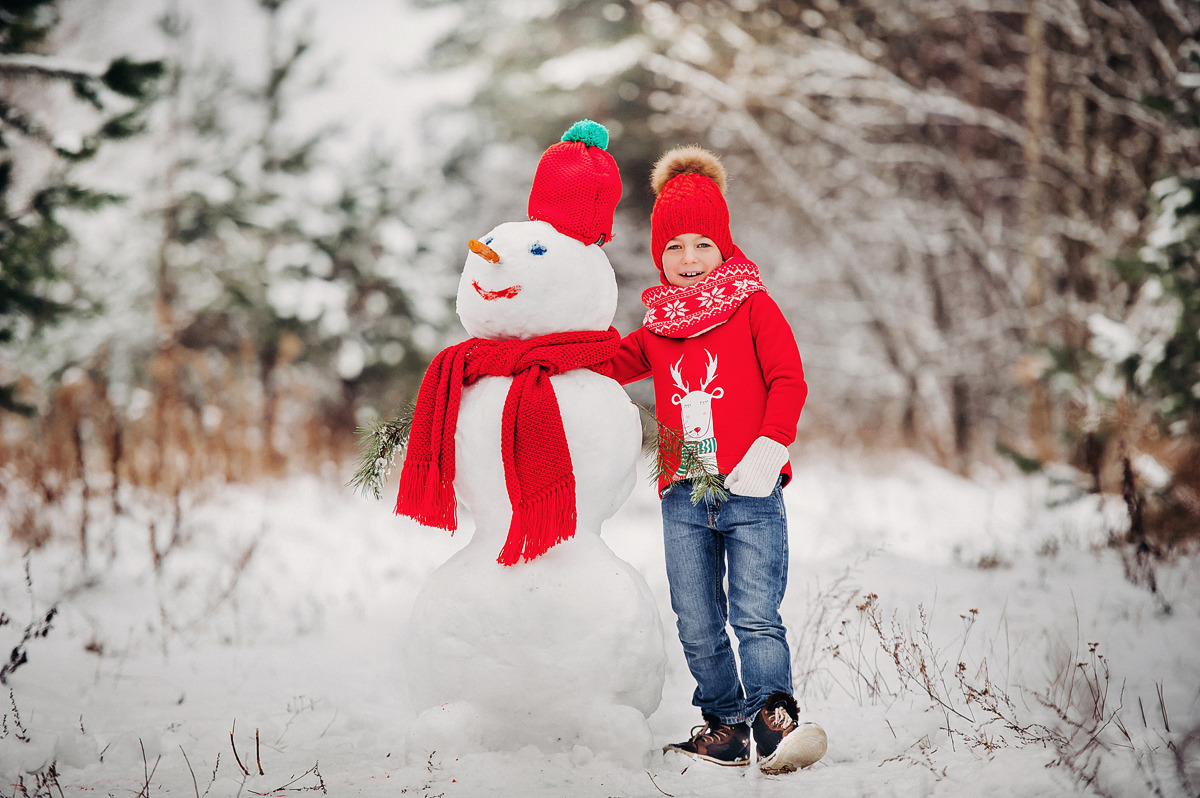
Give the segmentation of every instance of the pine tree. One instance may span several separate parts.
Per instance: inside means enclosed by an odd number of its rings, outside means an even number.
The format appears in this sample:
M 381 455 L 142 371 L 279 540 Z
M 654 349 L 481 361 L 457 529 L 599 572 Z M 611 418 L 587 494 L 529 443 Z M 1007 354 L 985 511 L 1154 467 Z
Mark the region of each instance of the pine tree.
M 72 240 L 71 230 L 61 217 L 68 210 L 92 211 L 119 201 L 120 197 L 72 182 L 70 166 L 93 158 L 104 143 L 139 135 L 163 67 L 159 61 L 139 62 L 120 57 L 106 65 L 81 64 L 59 60 L 42 52 L 57 21 L 56 0 L 25 0 L 0 7 L 0 74 L 9 88 L 0 92 L 0 344 L 12 345 L 28 339 L 67 316 L 88 311 L 87 301 L 77 297 L 58 261 L 58 253 Z M 40 108 L 26 108 L 12 97 L 15 87 L 33 84 L 42 86 L 69 85 L 77 100 L 92 107 L 100 118 L 93 131 L 74 140 L 55 133 L 51 123 L 39 117 Z M 19 398 L 12 375 L 0 373 L 0 409 L 29 415 L 35 409 Z M 18 174 L 15 155 L 35 150 L 50 155 L 51 165 L 43 175 Z
M 1165 293 L 1176 300 L 1178 310 L 1173 332 L 1163 346 L 1161 360 L 1153 365 L 1150 376 L 1162 397 L 1157 409 L 1161 418 L 1176 435 L 1200 436 L 1200 337 L 1197 333 L 1200 328 L 1200 173 L 1162 180 L 1154 186 L 1155 224 L 1138 256 L 1145 269 L 1142 280 L 1157 279 Z M 1126 273 L 1123 277 L 1137 279 L 1137 274 Z
M 325 440 L 308 442 L 317 450 L 334 444 L 352 430 L 359 405 L 395 406 L 414 389 L 421 370 L 436 350 L 449 319 L 455 261 L 444 259 L 427 226 L 427 196 L 438 189 L 436 166 L 419 176 L 401 171 L 390 154 L 363 152 L 352 167 L 335 163 L 327 148 L 335 132 L 330 126 L 306 130 L 296 119 L 296 102 L 320 88 L 325 67 L 313 60 L 313 30 L 294 21 L 289 0 L 259 0 L 256 5 L 267 33 L 261 43 L 268 67 L 264 76 L 249 75 L 231 65 L 204 67 L 185 63 L 190 25 L 184 16 L 168 13 L 160 25 L 173 43 L 166 102 L 170 116 L 162 146 L 175 154 L 162 181 L 166 196 L 158 275 L 159 359 L 188 374 L 191 362 L 216 362 L 242 386 L 226 395 L 186 396 L 189 406 L 212 402 L 230 412 L 241 406 L 270 443 L 263 450 L 275 465 L 284 461 L 278 446 L 298 443 L 282 426 L 281 405 L 288 393 L 305 395 L 301 421 L 315 420 Z M 247 365 L 255 370 L 252 390 L 244 379 Z M 166 383 L 196 385 L 198 381 L 170 378 Z

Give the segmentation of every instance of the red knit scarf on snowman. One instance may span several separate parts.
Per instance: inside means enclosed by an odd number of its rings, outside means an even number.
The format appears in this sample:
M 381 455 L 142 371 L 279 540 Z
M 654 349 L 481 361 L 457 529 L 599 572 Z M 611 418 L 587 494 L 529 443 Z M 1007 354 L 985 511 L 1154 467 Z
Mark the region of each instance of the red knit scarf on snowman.
M 549 334 L 525 341 L 474 338 L 443 350 L 432 361 L 420 386 L 401 476 L 395 512 L 431 526 L 449 530 L 457 529 L 455 492 L 455 432 L 463 387 L 485 376 L 513 376 L 502 413 L 500 441 L 506 484 L 513 511 L 507 539 L 497 561 L 504 565 L 532 560 L 575 534 L 576 518 L 574 474 L 559 407 L 549 376 L 584 367 L 609 377 L 612 358 L 619 347 L 620 335 L 612 326 L 606 331 L 586 331 Z
M 690 286 L 660 285 L 645 290 L 642 295 L 643 304 L 649 309 L 642 324 L 652 332 L 661 336 L 675 338 L 687 338 L 696 336 L 725 322 L 748 296 L 759 291 L 766 291 L 756 265 L 747 259 L 736 246 L 733 255 L 711 272 L 700 282 Z

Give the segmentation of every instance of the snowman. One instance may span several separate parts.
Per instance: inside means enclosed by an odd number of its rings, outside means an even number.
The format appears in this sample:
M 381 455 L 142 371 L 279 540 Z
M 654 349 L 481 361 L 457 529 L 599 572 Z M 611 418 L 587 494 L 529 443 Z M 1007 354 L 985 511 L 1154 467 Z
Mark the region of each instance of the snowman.
M 408 634 L 408 683 L 417 718 L 408 735 L 408 763 L 421 764 L 429 757 L 536 747 L 546 752 L 565 751 L 576 757 L 607 756 L 632 765 L 642 765 L 653 744 L 646 718 L 659 706 L 666 664 L 658 608 L 643 577 L 602 542 L 601 526 L 624 502 L 634 487 L 642 433 L 637 411 L 605 367 L 620 342 L 612 323 L 617 303 L 616 278 L 601 246 L 611 238 L 612 214 L 622 191 L 617 166 L 607 151 L 608 133 L 602 126 L 584 119 L 541 156 L 529 202 L 529 221 L 504 223 L 470 243 L 457 295 L 457 312 L 470 339 L 437 355 L 422 383 L 401 478 L 397 511 L 432 526 L 455 529 L 457 502 L 467 508 L 476 528 L 469 542 L 431 575 L 416 599 Z

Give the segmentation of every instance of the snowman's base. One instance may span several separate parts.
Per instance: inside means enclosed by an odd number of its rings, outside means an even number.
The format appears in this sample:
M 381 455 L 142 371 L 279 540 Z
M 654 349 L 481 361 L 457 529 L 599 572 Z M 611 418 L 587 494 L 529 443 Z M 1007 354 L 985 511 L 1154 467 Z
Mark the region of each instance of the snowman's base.
M 431 761 L 437 753 L 459 755 L 484 752 L 482 717 L 475 707 L 464 702 L 453 702 L 431 708 L 422 713 L 409 729 L 406 744 L 406 765 L 415 766 Z
M 809 722 L 801 724 L 783 739 L 772 755 L 758 762 L 759 768 L 763 773 L 771 775 L 791 772 L 808 767 L 818 761 L 827 752 L 827 735 L 821 727 L 814 723 Z

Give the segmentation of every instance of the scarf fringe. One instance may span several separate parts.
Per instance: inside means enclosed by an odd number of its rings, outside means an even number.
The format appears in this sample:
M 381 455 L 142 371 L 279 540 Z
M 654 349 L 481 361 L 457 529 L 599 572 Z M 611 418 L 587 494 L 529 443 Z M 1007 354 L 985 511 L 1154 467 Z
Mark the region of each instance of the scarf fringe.
M 571 477 L 530 501 L 521 500 L 514 510 L 507 539 L 497 559 L 499 564 L 511 566 L 522 560 L 528 562 L 540 556 L 556 545 L 573 537 L 576 531 L 577 517 L 575 502 L 575 479 Z
M 441 479 L 438 471 L 429 463 L 407 463 L 402 471 L 394 514 L 408 516 L 427 526 L 453 531 L 457 529 L 456 502 L 453 481 Z

